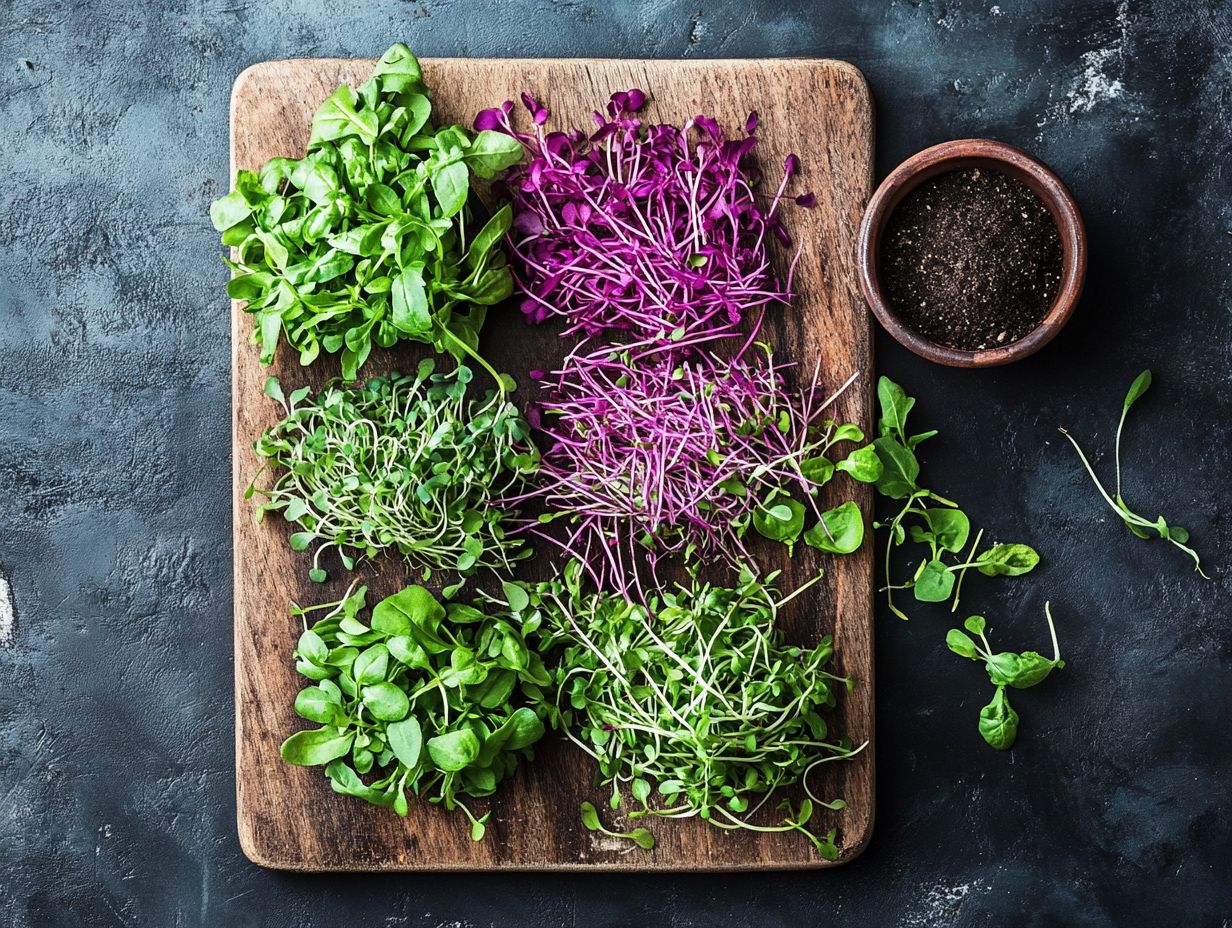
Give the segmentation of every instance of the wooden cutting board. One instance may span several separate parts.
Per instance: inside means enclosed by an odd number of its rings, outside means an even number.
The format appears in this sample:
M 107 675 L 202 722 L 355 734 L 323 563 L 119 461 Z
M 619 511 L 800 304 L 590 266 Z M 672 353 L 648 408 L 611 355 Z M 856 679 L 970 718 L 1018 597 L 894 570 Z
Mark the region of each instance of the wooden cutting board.
M 747 870 L 824 866 L 801 835 L 722 831 L 697 820 L 651 822 L 659 844 L 650 854 L 581 829 L 578 803 L 588 798 L 606 812 L 605 793 L 592 786 L 593 765 L 581 752 L 549 733 L 533 764 L 525 764 L 492 800 L 493 815 L 484 842 L 471 842 L 465 817 L 415 802 L 408 818 L 332 792 L 320 768 L 291 768 L 278 757 L 281 740 L 305 724 L 293 713 L 293 698 L 303 684 L 290 659 L 299 629 L 287 606 L 337 600 L 351 577 L 336 566 L 324 587 L 307 580 L 307 555 L 290 551 L 286 524 L 276 517 L 257 525 L 243 492 L 258 470 L 252 441 L 277 419 L 278 407 L 261 394 L 265 377 L 276 373 L 288 391 L 305 383 L 318 387 L 338 373 L 337 358 L 323 358 L 306 370 L 284 346 L 272 368 L 263 368 L 250 341 L 252 319 L 233 304 L 234 617 L 238 825 L 243 851 L 258 865 L 295 870 Z M 837 416 L 869 426 L 871 419 L 872 360 L 869 317 L 856 288 L 852 259 L 856 229 L 870 189 L 873 128 L 870 95 L 861 73 L 844 62 L 808 59 L 697 61 L 426 59 L 422 68 L 434 101 L 433 121 L 469 124 L 477 111 L 529 91 L 550 105 L 553 126 L 586 125 L 614 91 L 640 86 L 652 96 L 649 118 L 679 123 L 698 113 L 712 114 L 728 129 L 742 127 L 750 110 L 760 113 L 759 154 L 775 183 L 786 154 L 798 153 L 804 169 L 795 192 L 815 191 L 816 209 L 785 208 L 783 221 L 802 250 L 793 305 L 771 310 L 766 334 L 784 357 L 822 365 L 824 387 L 834 390 L 855 372 L 859 378 L 837 403 Z M 821 633 L 835 635 L 838 672 L 853 674 L 859 683 L 837 712 L 837 728 L 868 748 L 854 760 L 822 765 L 810 782 L 818 796 L 847 799 L 844 812 L 821 811 L 813 824 L 838 827 L 842 863 L 859 854 L 870 837 L 873 818 L 872 554 L 868 543 L 861 552 L 843 558 L 825 557 L 801 544 L 779 584 L 788 590 L 824 565 L 824 581 L 788 606 L 781 620 L 794 640 L 812 644 Z M 372 69 L 372 60 L 292 60 L 255 64 L 235 80 L 231 114 L 231 167 L 255 169 L 272 156 L 302 157 L 314 111 L 340 82 L 358 86 Z M 528 368 L 547 368 L 563 351 L 554 327 L 528 328 L 512 306 L 490 313 L 480 349 L 497 367 L 525 383 Z M 360 566 L 356 573 L 379 598 L 408 582 L 397 556 Z M 402 346 L 369 361 L 362 374 L 373 376 L 393 366 L 411 371 L 423 351 Z M 527 574 L 552 570 L 553 556 L 542 548 Z M 852 495 L 852 486 L 829 487 L 831 506 Z M 871 494 L 861 485 L 854 494 L 868 517 Z

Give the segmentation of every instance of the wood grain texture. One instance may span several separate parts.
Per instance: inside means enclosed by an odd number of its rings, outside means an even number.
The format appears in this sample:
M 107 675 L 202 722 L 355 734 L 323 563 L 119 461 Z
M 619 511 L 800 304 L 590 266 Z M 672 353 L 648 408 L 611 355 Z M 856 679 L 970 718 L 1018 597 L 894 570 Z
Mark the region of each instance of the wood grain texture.
M 303 725 L 291 707 L 302 682 L 289 659 L 299 630 L 287 607 L 338 598 L 350 578 L 337 568 L 323 587 L 307 580 L 307 556 L 289 550 L 285 523 L 275 517 L 256 525 L 242 493 L 259 468 L 251 443 L 277 419 L 277 407 L 261 394 L 265 377 L 276 373 L 288 389 L 307 383 L 317 387 L 339 372 L 336 358 L 323 358 L 307 371 L 284 348 L 272 368 L 263 368 L 250 341 L 252 320 L 233 304 L 234 617 L 238 826 L 244 853 L 259 865 L 292 870 L 748 870 L 825 866 L 799 834 L 726 833 L 697 820 L 652 822 L 659 844 L 652 853 L 637 852 L 581 829 L 577 809 L 584 798 L 605 809 L 605 794 L 591 785 L 592 765 L 579 751 L 549 734 L 535 762 L 522 767 L 492 800 L 493 816 L 484 842 L 471 842 L 465 817 L 413 802 L 408 819 L 331 791 L 320 769 L 289 768 L 278 758 L 280 741 Z M 434 121 L 469 123 L 475 112 L 529 90 L 548 102 L 554 125 L 584 125 L 615 90 L 642 87 L 652 95 L 651 119 L 679 122 L 704 111 L 734 130 L 752 109 L 761 114 L 759 155 L 773 177 L 789 151 L 798 153 L 805 169 L 799 188 L 816 192 L 817 208 L 784 210 L 785 223 L 802 250 L 793 305 L 771 310 L 766 334 L 781 353 L 809 368 L 819 361 L 825 388 L 836 389 L 854 372 L 860 376 L 836 404 L 839 417 L 870 424 L 872 363 L 869 318 L 856 289 L 853 258 L 856 230 L 871 186 L 872 106 L 863 76 L 849 64 L 829 60 L 683 61 L 426 59 L 423 72 L 434 97 Z M 820 824 L 839 828 L 840 864 L 858 855 L 870 837 L 874 804 L 872 613 L 873 575 L 870 544 L 844 559 L 824 556 L 804 546 L 786 563 L 780 585 L 789 590 L 824 565 L 824 580 L 786 608 L 782 620 L 792 639 L 809 644 L 826 632 L 836 637 L 836 666 L 859 681 L 835 714 L 835 727 L 869 747 L 852 761 L 822 765 L 810 782 L 818 796 L 846 798 L 846 810 L 820 813 Z M 232 96 L 232 169 L 256 168 L 272 156 L 302 156 L 313 111 L 339 83 L 362 83 L 374 62 L 361 60 L 296 60 L 257 64 L 239 75 Z M 554 327 L 527 328 L 513 307 L 490 313 L 481 348 L 497 367 L 525 382 L 528 368 L 547 367 L 563 353 Z M 401 560 L 386 557 L 355 571 L 377 596 L 393 592 L 406 581 Z M 411 370 L 423 351 L 403 346 L 370 359 L 365 377 L 396 367 Z M 553 554 L 541 547 L 527 575 L 553 570 Z M 853 494 L 847 481 L 828 489 L 830 506 Z M 869 519 L 871 494 L 861 485 L 854 494 Z

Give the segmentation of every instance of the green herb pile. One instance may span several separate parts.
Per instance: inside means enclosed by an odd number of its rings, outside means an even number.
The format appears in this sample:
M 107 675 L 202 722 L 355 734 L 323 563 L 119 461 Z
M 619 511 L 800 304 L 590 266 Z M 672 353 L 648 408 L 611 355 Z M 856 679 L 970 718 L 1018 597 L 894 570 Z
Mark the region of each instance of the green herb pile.
M 971 566 L 986 576 L 1017 576 L 1032 571 L 1040 560 L 1036 550 L 1024 544 L 996 544 L 981 550 L 982 530 L 978 531 L 967 553 L 963 555 L 970 533 L 970 520 L 957 504 L 919 485 L 920 466 L 914 450 L 924 441 L 938 434 L 933 430 L 907 435 L 907 417 L 915 402 L 897 383 L 882 375 L 877 390 L 880 408 L 879 437 L 872 442 L 883 469 L 875 484 L 880 495 L 904 501 L 901 510 L 888 522 L 875 525 L 887 530 L 885 557 L 887 604 L 891 612 L 902 619 L 908 618 L 893 602 L 894 590 L 911 589 L 917 602 L 944 602 L 952 598 L 952 611 L 957 609 L 963 578 Z M 891 553 L 905 542 L 909 535 L 913 542 L 927 547 L 927 556 L 921 560 L 911 580 L 896 584 L 890 581 Z
M 224 243 L 238 250 L 227 292 L 257 318 L 253 341 L 261 347 L 261 361 L 271 363 L 280 337 L 299 354 L 301 365 L 311 364 L 322 351 L 341 354 L 342 378 L 354 381 L 374 345 L 389 347 L 403 339 L 422 342 L 460 358 L 474 354 L 487 307 L 509 297 L 513 284 L 500 243 L 512 220 L 508 206 L 488 218 L 471 192 L 471 174 L 488 179 L 522 158 L 522 145 L 505 134 L 489 130 L 473 134 L 459 126 L 430 127 L 431 106 L 417 61 L 405 45 L 391 46 L 358 92 L 341 85 L 315 114 L 307 154 L 301 159 L 273 158 L 258 171 L 238 170 L 233 191 L 213 202 L 210 216 Z
M 812 650 L 788 644 L 775 620 L 782 603 L 771 586 L 744 570 L 735 588 L 695 584 L 657 595 L 644 607 L 613 594 L 584 592 L 580 585 L 581 565 L 571 561 L 563 580 L 531 588 L 529 602 L 543 614 L 543 633 L 564 648 L 552 671 L 554 698 L 549 698 L 546 715 L 597 762 L 599 785 L 611 786 L 613 809 L 630 797 L 637 807 L 627 817 L 650 815 L 672 818 L 699 816 L 719 828 L 804 832 L 825 859 L 836 858 L 835 832 L 815 836 L 807 827 L 815 803 L 837 810 L 843 802 L 821 803 L 808 790 L 807 775 L 816 765 L 856 754 L 850 740 L 831 732 L 822 714 L 835 707 L 837 692 L 851 689 L 855 681 L 826 671 L 834 650 L 828 635 Z M 802 782 L 810 801 L 799 807 L 781 806 L 788 814 L 782 824 L 754 824 L 753 817 L 778 789 Z
M 283 405 L 287 417 L 263 434 L 255 450 L 278 474 L 269 488 L 249 487 L 249 493 L 264 496 L 257 515 L 274 510 L 299 527 L 289 540 L 296 551 L 317 545 L 310 576 L 319 582 L 327 579 L 320 557 L 334 547 L 349 570 L 358 556 L 374 556 L 383 549 L 394 548 L 429 579 L 436 570 L 454 570 L 467 577 L 480 567 L 505 569 L 531 552 L 522 539 L 506 536 L 505 523 L 512 515 L 490 502 L 535 468 L 539 455 L 528 441 L 529 427 L 503 391 L 489 391 L 479 399 L 467 396 L 473 372 L 462 364 L 449 373 L 435 373 L 433 360 L 421 362 L 415 375 L 389 374 L 352 389 L 333 383 L 313 399 L 305 387 L 285 398 L 276 379 L 270 377 L 265 392 Z
M 1195 550 L 1188 545 L 1189 532 L 1179 525 L 1169 525 L 1162 515 L 1153 522 L 1130 509 L 1122 496 L 1121 457 L 1120 453 L 1122 432 L 1128 412 L 1132 405 L 1146 393 L 1152 382 L 1151 370 L 1144 370 L 1132 383 L 1123 402 L 1123 406 L 1115 437 L 1115 469 L 1116 481 L 1115 498 L 1108 493 L 1096 475 L 1089 460 L 1076 440 L 1065 428 L 1059 429 L 1073 445 L 1099 493 L 1131 532 L 1138 538 L 1147 539 L 1154 537 L 1167 540 L 1193 560 L 1197 572 L 1205 579 L 1210 579 L 1202 570 L 1199 556 Z
M 294 733 L 280 749 L 286 763 L 324 767 L 333 790 L 407 814 L 409 793 L 452 810 L 459 807 L 471 822 L 473 840 L 483 838 L 488 815 L 477 817 L 459 797 L 487 797 L 516 770 L 519 758 L 533 759 L 533 745 L 544 735 L 543 709 L 526 704 L 551 682 L 542 659 L 537 616 L 523 621 L 512 615 L 491 615 L 462 604 L 441 605 L 426 589 L 412 585 L 376 604 L 366 625 L 361 619 L 367 590 L 362 586 L 338 602 L 292 611 L 302 619 L 324 609 L 325 615 L 303 631 L 295 651 L 297 671 L 314 682 L 299 692 L 294 708 L 303 717 L 323 727 Z
M 989 745 L 998 750 L 1008 750 L 1015 741 L 1019 724 L 1019 715 L 1009 703 L 1006 687 L 1025 689 L 1041 683 L 1055 669 L 1063 668 L 1065 664 L 1061 657 L 1049 604 L 1045 603 L 1045 613 L 1053 648 L 1053 657 L 1049 659 L 1034 651 L 993 653 L 985 634 L 986 622 L 983 616 L 969 616 L 964 623 L 965 631 L 953 628 L 947 633 L 946 642 L 951 651 L 970 660 L 984 663 L 990 681 L 997 688 L 992 701 L 980 711 L 979 732 Z M 978 636 L 978 644 L 970 635 Z

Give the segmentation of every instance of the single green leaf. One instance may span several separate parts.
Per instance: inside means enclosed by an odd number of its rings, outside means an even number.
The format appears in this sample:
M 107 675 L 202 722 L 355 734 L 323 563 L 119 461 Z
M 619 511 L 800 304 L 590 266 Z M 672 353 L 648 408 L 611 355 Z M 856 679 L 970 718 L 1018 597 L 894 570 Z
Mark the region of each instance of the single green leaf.
M 638 847 L 647 850 L 652 850 L 655 846 L 655 839 L 653 834 L 647 827 L 637 827 L 623 836 L 633 841 Z
M 407 694 L 395 684 L 385 681 L 362 687 L 362 701 L 374 718 L 384 721 L 399 721 L 407 715 L 410 706 Z
M 979 660 L 977 649 L 973 640 L 963 632 L 957 629 L 951 629 L 947 632 L 946 641 L 947 647 L 956 654 L 974 660 Z
M 1040 559 L 1038 553 L 1032 548 L 1024 544 L 999 544 L 979 555 L 976 560 L 976 568 L 985 576 L 1018 576 L 1029 572 L 1037 566 Z
M 403 144 L 423 129 L 431 115 L 431 103 L 429 97 L 421 93 L 412 93 L 404 96 L 403 103 L 407 110 L 408 115 L 406 124 L 401 128 L 400 133 Z
M 445 609 L 428 590 L 421 586 L 411 585 L 379 602 L 372 612 L 372 627 L 391 635 L 407 635 L 414 629 L 417 635 L 433 630 L 445 616 Z
M 916 600 L 923 602 L 942 602 L 947 600 L 952 593 L 955 582 L 955 575 L 949 571 L 945 564 L 938 560 L 932 560 L 927 563 L 922 571 L 915 581 L 913 591 Z
M 524 587 L 518 583 L 503 581 L 502 585 L 507 604 L 512 612 L 519 613 L 529 607 L 530 599 Z
M 924 511 L 932 533 L 941 547 L 951 552 L 957 553 L 965 546 L 969 536 L 970 524 L 968 517 L 962 510 L 938 507 Z
M 374 83 L 385 93 L 403 93 L 409 91 L 416 91 L 422 88 L 422 73 L 421 68 L 415 56 L 404 43 L 395 43 L 381 56 L 368 81 Z
M 646 780 L 641 778 L 635 778 L 631 785 L 631 792 L 634 798 L 644 806 L 649 800 L 651 789 L 650 783 Z
M 837 426 L 832 436 L 832 440 L 836 442 L 843 441 L 860 442 L 864 440 L 864 433 L 858 426 L 852 423 L 842 423 Z
M 1015 741 L 1019 722 L 1019 716 L 1009 703 L 1004 686 L 999 686 L 991 702 L 981 710 L 979 720 L 979 730 L 981 735 L 988 744 L 998 750 L 1008 750 Z
M 337 702 L 318 686 L 310 686 L 298 692 L 294 706 L 297 713 L 304 718 L 322 724 L 327 724 L 332 721 L 338 707 Z
M 821 486 L 831 479 L 835 471 L 835 465 L 823 455 L 817 455 L 804 459 L 800 464 L 800 469 L 803 476 L 810 482 L 816 486 Z
M 263 391 L 266 396 L 285 406 L 286 400 L 278 378 L 274 376 L 270 376 L 265 380 Z
M 259 323 L 260 343 L 262 347 L 260 358 L 261 364 L 271 364 L 274 358 L 279 336 L 282 329 L 282 319 L 279 313 L 272 311 L 259 312 Z
M 348 273 L 355 266 L 354 256 L 341 251 L 327 252 L 317 259 L 304 271 L 303 283 L 323 283 L 331 281 Z
M 1152 381 L 1151 371 L 1148 369 L 1141 372 L 1132 383 L 1127 393 L 1123 403 L 1123 410 L 1128 411 L 1131 406 L 1147 392 L 1151 385 Z
M 477 842 L 483 840 L 486 833 L 486 823 L 492 813 L 489 812 L 480 818 L 472 821 L 470 834 L 472 841 Z
M 357 112 L 356 107 L 358 100 L 353 90 L 345 84 L 338 87 L 321 106 L 313 118 L 309 145 L 310 149 L 322 142 L 340 139 L 348 135 L 358 136 L 366 145 L 375 141 L 379 130 L 378 120 L 374 111 L 366 110 Z
M 859 508 L 854 501 L 848 501 L 822 514 L 821 520 L 804 534 L 805 543 L 820 550 L 833 553 L 846 554 L 856 551 L 862 543 L 864 535 L 864 520 Z
M 794 499 L 784 499 L 772 505 L 760 507 L 753 512 L 752 521 L 754 528 L 762 535 L 771 540 L 792 544 L 799 536 L 804 526 L 805 506 Z
M 902 499 L 909 497 L 918 489 L 916 482 L 919 475 L 919 464 L 913 452 L 906 448 L 895 437 L 883 436 L 875 440 L 873 444 L 883 468 L 882 475 L 876 482 L 876 488 L 881 494 L 891 498 Z
M 852 451 L 845 459 L 835 465 L 838 470 L 848 473 L 855 480 L 866 483 L 876 483 L 882 476 L 884 468 L 876 449 L 873 445 L 867 445 Z
M 603 828 L 599 818 L 597 810 L 593 803 L 584 800 L 580 805 L 580 814 L 582 823 L 585 829 L 592 832 L 601 832 Z
M 395 278 L 392 290 L 392 323 L 400 330 L 412 335 L 421 336 L 431 332 L 433 323 L 422 271 L 415 267 L 407 267 Z
M 463 162 L 459 161 L 438 168 L 431 176 L 432 187 L 443 217 L 448 218 L 458 213 L 466 203 L 469 190 L 469 173 L 467 165 Z
M 470 148 L 464 156 L 466 162 L 478 176 L 489 179 L 522 160 L 524 152 L 522 144 L 515 138 L 503 132 L 492 130 L 483 130 L 478 133 Z
M 469 728 L 464 728 L 442 734 L 428 740 L 427 744 L 429 755 L 437 768 L 445 772 L 454 772 L 459 771 L 470 765 L 478 756 L 481 746 L 479 740 L 474 731 Z
M 306 550 L 317 536 L 311 532 L 297 532 L 290 535 L 288 541 L 292 550 L 299 551 Z
M 462 295 L 471 302 L 483 306 L 490 306 L 505 300 L 513 292 L 513 281 L 511 271 L 506 267 L 490 267 L 479 276 L 473 283 L 462 290 Z
M 993 655 L 987 664 L 987 671 L 991 681 L 997 685 L 1006 685 L 1018 689 L 1025 689 L 1036 685 L 1048 677 L 1053 669 L 1065 666 L 1063 661 L 1055 662 L 1033 651 L 1027 651 L 1020 654 L 1005 653 Z
M 512 210 L 509 204 L 505 204 L 497 211 L 471 240 L 466 255 L 467 266 L 473 269 L 479 266 L 493 249 L 498 246 L 511 226 L 512 218 Z
M 422 751 L 423 742 L 421 726 L 417 718 L 411 715 L 386 727 L 386 736 L 389 746 L 400 763 L 413 772 L 417 769 Z
M 401 217 L 403 213 L 402 202 L 397 193 L 391 187 L 378 182 L 368 185 L 365 195 L 366 202 L 373 211 L 387 217 Z M 382 238 L 385 231 L 389 228 L 387 224 L 377 223 L 381 228 Z M 379 238 L 377 244 L 381 244 Z
M 210 212 L 211 220 L 215 229 L 221 232 L 238 225 L 249 217 L 252 213 L 252 209 L 241 192 L 233 191 L 225 195 L 217 198 L 211 203 Z
M 532 709 L 524 706 L 515 710 L 506 724 L 510 730 L 505 747 L 511 751 L 521 750 L 538 741 L 545 733 L 545 727 L 543 723 Z
M 327 764 L 331 761 L 348 753 L 352 748 L 355 732 L 341 732 L 331 727 L 325 727 L 320 729 L 297 732 L 285 740 L 281 746 L 280 753 L 282 758 L 286 763 L 302 766 L 313 766 Z
M 353 676 L 356 682 L 361 685 L 375 683 L 383 680 L 388 670 L 389 653 L 385 644 L 377 643 L 360 652 L 356 658 L 353 667 Z
M 906 395 L 902 388 L 887 377 L 881 376 L 878 381 L 877 392 L 881 413 L 879 423 L 880 436 L 896 436 L 901 444 L 906 442 L 905 428 L 908 414 L 915 404 L 915 399 Z

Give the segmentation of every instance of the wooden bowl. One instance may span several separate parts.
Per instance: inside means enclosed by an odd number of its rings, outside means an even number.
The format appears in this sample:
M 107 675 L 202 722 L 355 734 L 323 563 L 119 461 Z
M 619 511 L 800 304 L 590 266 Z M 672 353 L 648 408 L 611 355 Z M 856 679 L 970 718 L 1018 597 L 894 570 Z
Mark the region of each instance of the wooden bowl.
M 988 139 L 966 139 L 944 142 L 916 154 L 897 167 L 876 190 L 863 217 L 857 247 L 860 285 L 867 302 L 881 324 L 896 340 L 915 353 L 934 362 L 955 367 L 987 367 L 1008 363 L 1033 354 L 1054 338 L 1072 314 L 1082 290 L 1087 265 L 1087 242 L 1083 220 L 1071 193 L 1054 172 L 1038 160 L 1008 144 Z M 956 349 L 933 342 L 908 326 L 896 313 L 882 291 L 878 269 L 878 253 L 883 233 L 892 212 L 915 187 L 940 174 L 973 167 L 987 167 L 1019 180 L 1039 196 L 1054 218 L 1062 242 L 1062 273 L 1056 297 L 1044 318 L 1033 331 L 1009 345 L 974 351 Z

